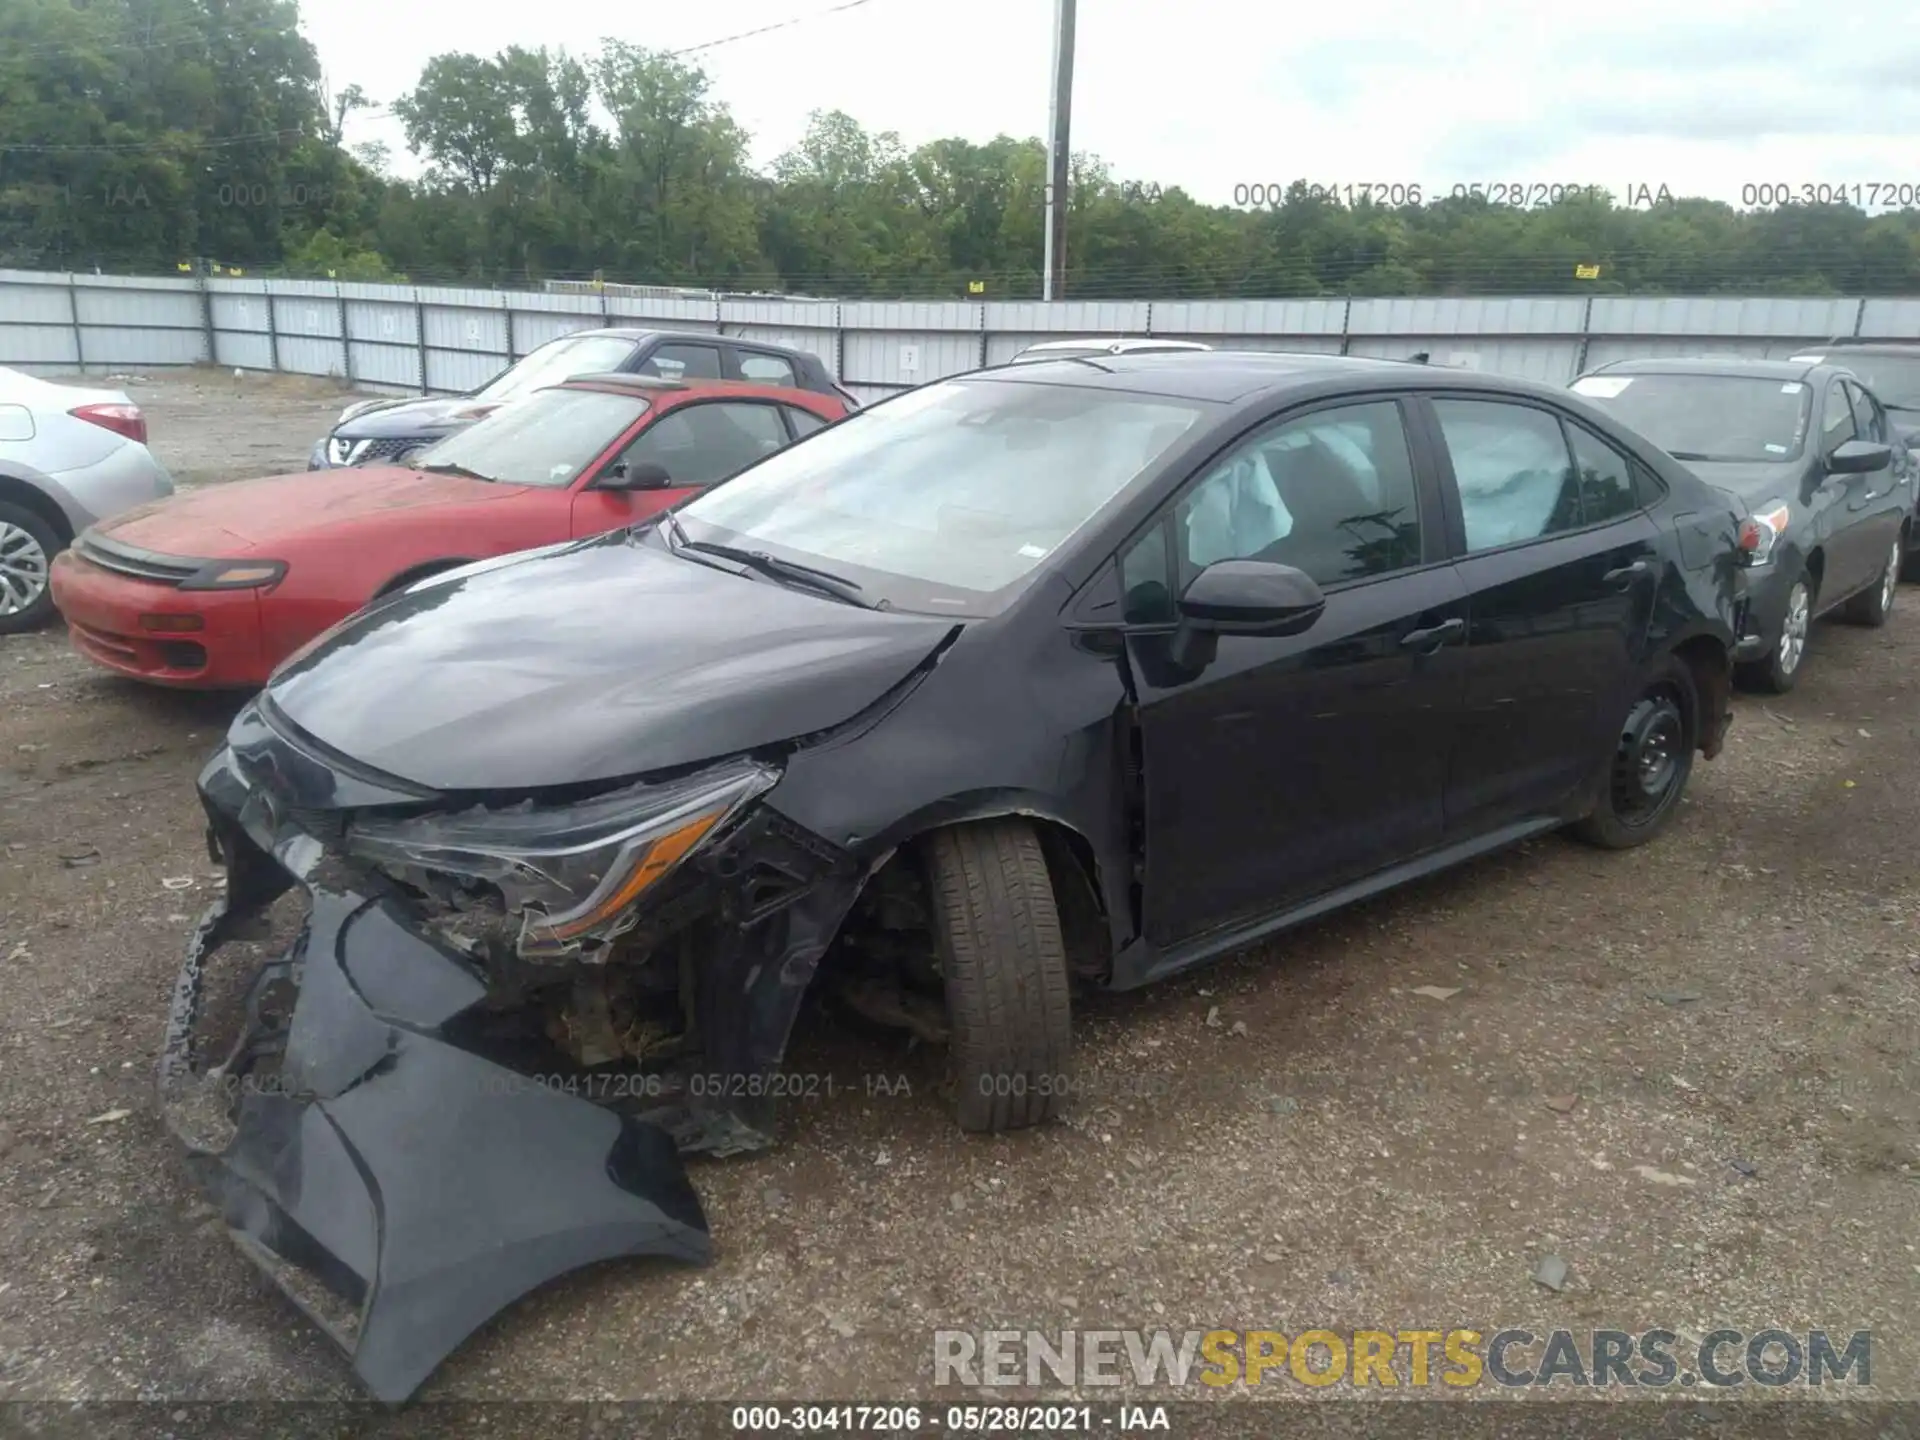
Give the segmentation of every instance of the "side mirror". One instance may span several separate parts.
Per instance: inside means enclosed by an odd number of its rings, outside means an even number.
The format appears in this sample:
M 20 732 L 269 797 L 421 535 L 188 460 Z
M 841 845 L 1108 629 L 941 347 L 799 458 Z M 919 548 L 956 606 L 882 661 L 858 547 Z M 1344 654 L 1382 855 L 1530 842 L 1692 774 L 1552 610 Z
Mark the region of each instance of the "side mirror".
M 1315 624 L 1325 609 L 1325 594 L 1312 578 L 1294 567 L 1255 560 L 1223 560 L 1210 565 L 1194 578 L 1178 601 L 1178 611 L 1185 627 L 1218 634 L 1261 636 L 1288 636 L 1303 633 Z
M 1829 474 L 1850 474 L 1872 472 L 1888 466 L 1892 460 L 1892 447 L 1887 444 L 1855 439 L 1844 442 L 1835 448 L 1824 464 Z
M 672 478 L 664 466 L 651 462 L 629 463 L 620 461 L 609 467 L 594 483 L 592 488 L 610 491 L 630 491 L 671 488 L 673 484 Z

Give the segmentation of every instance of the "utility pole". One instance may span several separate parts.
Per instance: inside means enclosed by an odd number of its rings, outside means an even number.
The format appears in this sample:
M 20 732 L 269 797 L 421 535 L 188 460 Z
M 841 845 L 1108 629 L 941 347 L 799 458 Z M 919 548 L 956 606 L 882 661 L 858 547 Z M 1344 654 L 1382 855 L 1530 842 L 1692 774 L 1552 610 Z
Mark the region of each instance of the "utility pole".
M 1055 0 L 1054 42 L 1048 152 L 1048 176 L 1045 190 L 1044 299 L 1050 301 L 1064 296 L 1066 218 L 1070 160 L 1069 138 L 1076 0 Z

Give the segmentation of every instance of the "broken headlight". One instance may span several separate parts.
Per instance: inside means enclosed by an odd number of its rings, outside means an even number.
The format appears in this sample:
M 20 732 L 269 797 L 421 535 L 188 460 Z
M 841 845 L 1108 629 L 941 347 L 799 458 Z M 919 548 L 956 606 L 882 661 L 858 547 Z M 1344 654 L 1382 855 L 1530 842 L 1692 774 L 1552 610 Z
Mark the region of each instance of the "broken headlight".
M 777 782 L 780 772 L 770 766 L 742 759 L 676 781 L 630 786 L 570 805 L 540 806 L 529 800 L 513 807 L 476 807 L 459 813 L 355 822 L 342 841 L 346 852 L 403 881 L 418 871 L 497 891 L 509 913 L 521 920 L 520 950 L 524 954 L 562 954 L 590 939 L 606 941 L 631 925 L 636 903 L 653 886 L 722 829 L 731 817 Z

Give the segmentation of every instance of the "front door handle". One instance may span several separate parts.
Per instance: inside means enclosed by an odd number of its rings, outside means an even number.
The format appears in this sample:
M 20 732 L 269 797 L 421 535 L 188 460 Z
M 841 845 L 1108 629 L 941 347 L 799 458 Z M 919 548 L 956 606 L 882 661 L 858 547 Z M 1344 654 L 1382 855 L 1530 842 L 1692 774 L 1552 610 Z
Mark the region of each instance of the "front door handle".
M 1649 572 L 1648 563 L 1644 560 L 1637 560 L 1626 566 L 1611 570 L 1602 577 L 1605 583 L 1620 588 L 1627 588 Z
M 1402 637 L 1400 644 L 1404 648 L 1426 653 L 1431 653 L 1447 643 L 1464 635 L 1466 630 L 1466 621 L 1459 617 L 1453 617 L 1436 626 L 1415 630 Z

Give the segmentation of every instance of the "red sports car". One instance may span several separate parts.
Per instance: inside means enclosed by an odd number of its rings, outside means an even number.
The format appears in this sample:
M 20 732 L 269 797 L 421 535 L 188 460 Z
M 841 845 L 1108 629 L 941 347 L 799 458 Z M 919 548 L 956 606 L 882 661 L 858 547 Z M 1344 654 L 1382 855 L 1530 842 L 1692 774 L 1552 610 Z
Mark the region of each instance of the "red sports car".
M 583 376 L 527 396 L 396 466 L 305 472 L 214 486 L 126 512 L 83 532 L 51 567 L 52 594 L 80 654 L 119 673 L 170 686 L 213 689 L 259 687 L 281 659 L 370 600 L 435 572 L 492 557 L 631 525 L 845 415 L 835 396 L 751 383 L 668 380 L 626 374 Z

